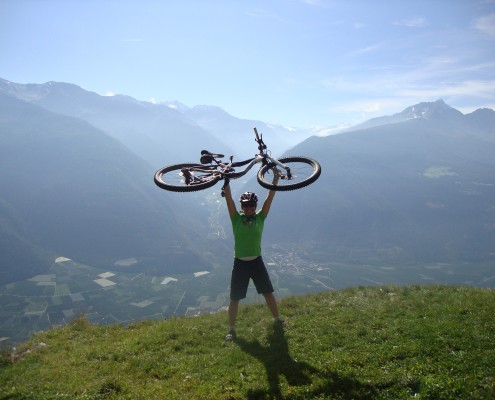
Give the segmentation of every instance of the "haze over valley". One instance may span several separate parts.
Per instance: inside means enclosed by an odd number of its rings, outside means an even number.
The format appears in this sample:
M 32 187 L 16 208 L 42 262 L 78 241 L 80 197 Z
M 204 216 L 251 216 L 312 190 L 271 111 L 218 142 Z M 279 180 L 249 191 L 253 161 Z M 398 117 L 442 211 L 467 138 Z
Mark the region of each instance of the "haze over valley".
M 0 79 L 0 303 L 0 336 L 4 341 L 25 339 L 36 330 L 64 323 L 82 312 L 97 323 L 127 323 L 134 320 L 217 311 L 227 304 L 233 243 L 225 206 L 220 194 L 220 185 L 198 193 L 169 193 L 154 186 L 153 173 L 163 165 L 198 161 L 202 149 L 234 156 L 237 161 L 255 155 L 256 149 L 252 129 L 255 125 L 274 155 L 308 156 L 321 162 L 322 176 L 313 184 L 298 191 L 277 193 L 264 234 L 264 255 L 279 297 L 342 288 L 349 286 L 416 283 L 442 283 L 495 287 L 495 111 L 483 108 L 465 115 L 441 100 L 411 105 L 398 114 L 376 118 L 331 136 L 313 136 L 309 130 L 294 130 L 254 120 L 239 119 L 214 106 L 180 107 L 139 101 L 127 96 L 101 96 L 69 83 L 19 84 Z M 231 182 L 235 197 L 248 189 L 265 197 L 252 171 L 245 180 Z M 257 296 L 250 292 L 249 301 L 258 301 Z

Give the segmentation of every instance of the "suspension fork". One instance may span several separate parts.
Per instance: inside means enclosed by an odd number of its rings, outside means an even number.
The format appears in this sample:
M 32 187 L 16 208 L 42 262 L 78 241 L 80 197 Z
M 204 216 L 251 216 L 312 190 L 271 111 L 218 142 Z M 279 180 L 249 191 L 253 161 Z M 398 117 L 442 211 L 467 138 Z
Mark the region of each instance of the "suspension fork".
M 190 185 L 193 179 L 193 176 L 188 168 L 182 168 L 181 170 L 181 174 L 184 176 L 186 185 Z
M 292 180 L 292 174 L 290 168 L 279 161 L 270 157 L 268 157 L 269 161 L 272 163 L 273 163 L 281 169 L 286 171 L 286 175 L 282 175 L 281 178 L 282 179 Z
M 230 178 L 226 176 L 223 173 L 224 183 L 221 189 L 221 196 L 224 197 L 225 197 L 225 190 L 226 186 L 228 186 L 230 182 Z M 233 160 L 233 156 L 230 156 L 230 163 L 225 166 L 224 171 L 227 172 L 233 172 L 234 170 L 232 167 Z

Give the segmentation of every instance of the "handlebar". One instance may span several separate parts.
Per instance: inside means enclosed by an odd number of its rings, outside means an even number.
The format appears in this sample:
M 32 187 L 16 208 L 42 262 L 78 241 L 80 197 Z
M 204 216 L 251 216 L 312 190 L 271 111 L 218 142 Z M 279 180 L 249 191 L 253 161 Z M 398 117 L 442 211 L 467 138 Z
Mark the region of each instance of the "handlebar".
M 256 139 L 255 139 L 258 144 L 258 149 L 259 149 L 262 154 L 264 149 L 265 150 L 268 147 L 264 144 L 261 133 L 259 134 L 256 127 L 253 128 L 255 133 Z

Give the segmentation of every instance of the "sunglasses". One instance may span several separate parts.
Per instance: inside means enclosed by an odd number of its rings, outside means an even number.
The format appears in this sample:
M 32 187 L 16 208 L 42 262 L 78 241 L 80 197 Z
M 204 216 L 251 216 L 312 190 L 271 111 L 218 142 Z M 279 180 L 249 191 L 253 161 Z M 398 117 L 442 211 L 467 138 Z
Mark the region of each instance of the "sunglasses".
M 242 204 L 241 207 L 243 208 L 247 208 L 256 207 L 257 204 L 255 203 L 245 203 L 247 204 Z

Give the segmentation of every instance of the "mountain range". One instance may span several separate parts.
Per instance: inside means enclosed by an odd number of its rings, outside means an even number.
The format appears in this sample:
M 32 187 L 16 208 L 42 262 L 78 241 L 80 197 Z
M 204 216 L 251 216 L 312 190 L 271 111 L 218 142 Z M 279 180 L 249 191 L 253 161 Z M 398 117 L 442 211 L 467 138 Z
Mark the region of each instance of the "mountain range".
M 465 115 L 440 101 L 414 105 L 397 114 L 373 119 L 339 134 L 325 137 L 309 136 L 311 132 L 270 125 L 259 121 L 238 119 L 215 106 L 178 107 L 139 101 L 127 96 L 101 96 L 69 83 L 20 84 L 0 79 L 0 284 L 45 272 L 56 257 L 63 256 L 102 266 L 150 271 L 197 270 L 216 261 L 212 254 L 229 257 L 231 244 L 229 237 L 211 240 L 212 217 L 223 206 L 217 188 L 195 194 L 168 193 L 153 186 L 153 171 L 166 164 L 197 161 L 202 148 L 239 158 L 252 156 L 256 150 L 251 129 L 256 126 L 275 155 L 302 155 L 317 159 L 323 167 L 319 181 L 302 190 L 277 193 L 264 238 L 267 245 L 300 251 L 315 260 L 360 263 L 400 264 L 442 262 L 494 262 L 495 251 L 495 111 L 483 108 Z M 235 195 L 245 190 L 261 191 L 253 180 L 232 183 Z M 217 217 L 225 232 L 229 230 L 227 218 Z
M 2 257 L 0 263 L 0 282 L 7 282 L 45 272 L 56 257 L 61 256 L 77 259 L 89 264 L 110 267 L 121 264 L 128 265 L 128 269 L 145 269 L 191 270 L 200 265 L 204 268 L 210 264 L 198 259 L 203 257 L 199 247 L 189 245 L 202 230 L 201 221 L 193 222 L 188 210 L 194 208 L 192 198 L 181 198 L 156 189 L 152 181 L 152 167 L 120 142 L 83 120 L 51 112 L 41 107 L 0 93 L 0 219 L 1 223 L 0 238 Z
M 210 106 L 197 106 L 190 108 L 186 106 L 167 103 L 159 104 L 136 100 L 126 95 L 102 96 L 85 90 L 73 84 L 55 82 L 23 85 L 0 79 L 0 92 L 61 115 L 69 116 L 84 120 L 118 140 L 142 158 L 159 166 L 165 159 L 171 162 L 196 161 L 204 144 L 207 143 L 211 151 L 228 155 L 235 155 L 238 159 L 252 157 L 257 151 L 252 128 L 256 126 L 271 137 L 272 151 L 280 153 L 299 142 L 311 134 L 304 130 L 290 129 L 275 125 L 269 125 L 259 121 L 238 119 L 230 115 L 218 107 Z
M 278 200 L 283 213 L 272 213 L 272 223 L 279 229 L 277 239 L 281 240 L 280 231 L 290 232 L 291 226 L 299 226 L 298 234 L 312 245 L 312 254 L 348 262 L 370 263 L 445 262 L 477 262 L 494 261 L 495 250 L 495 111 L 483 108 L 465 116 L 440 100 L 432 103 L 423 103 L 410 107 L 398 114 L 369 121 L 354 130 L 334 136 L 309 138 L 294 149 L 301 154 L 310 154 L 321 162 L 324 173 L 315 185 L 297 194 L 300 204 L 295 204 L 291 198 L 282 194 Z

